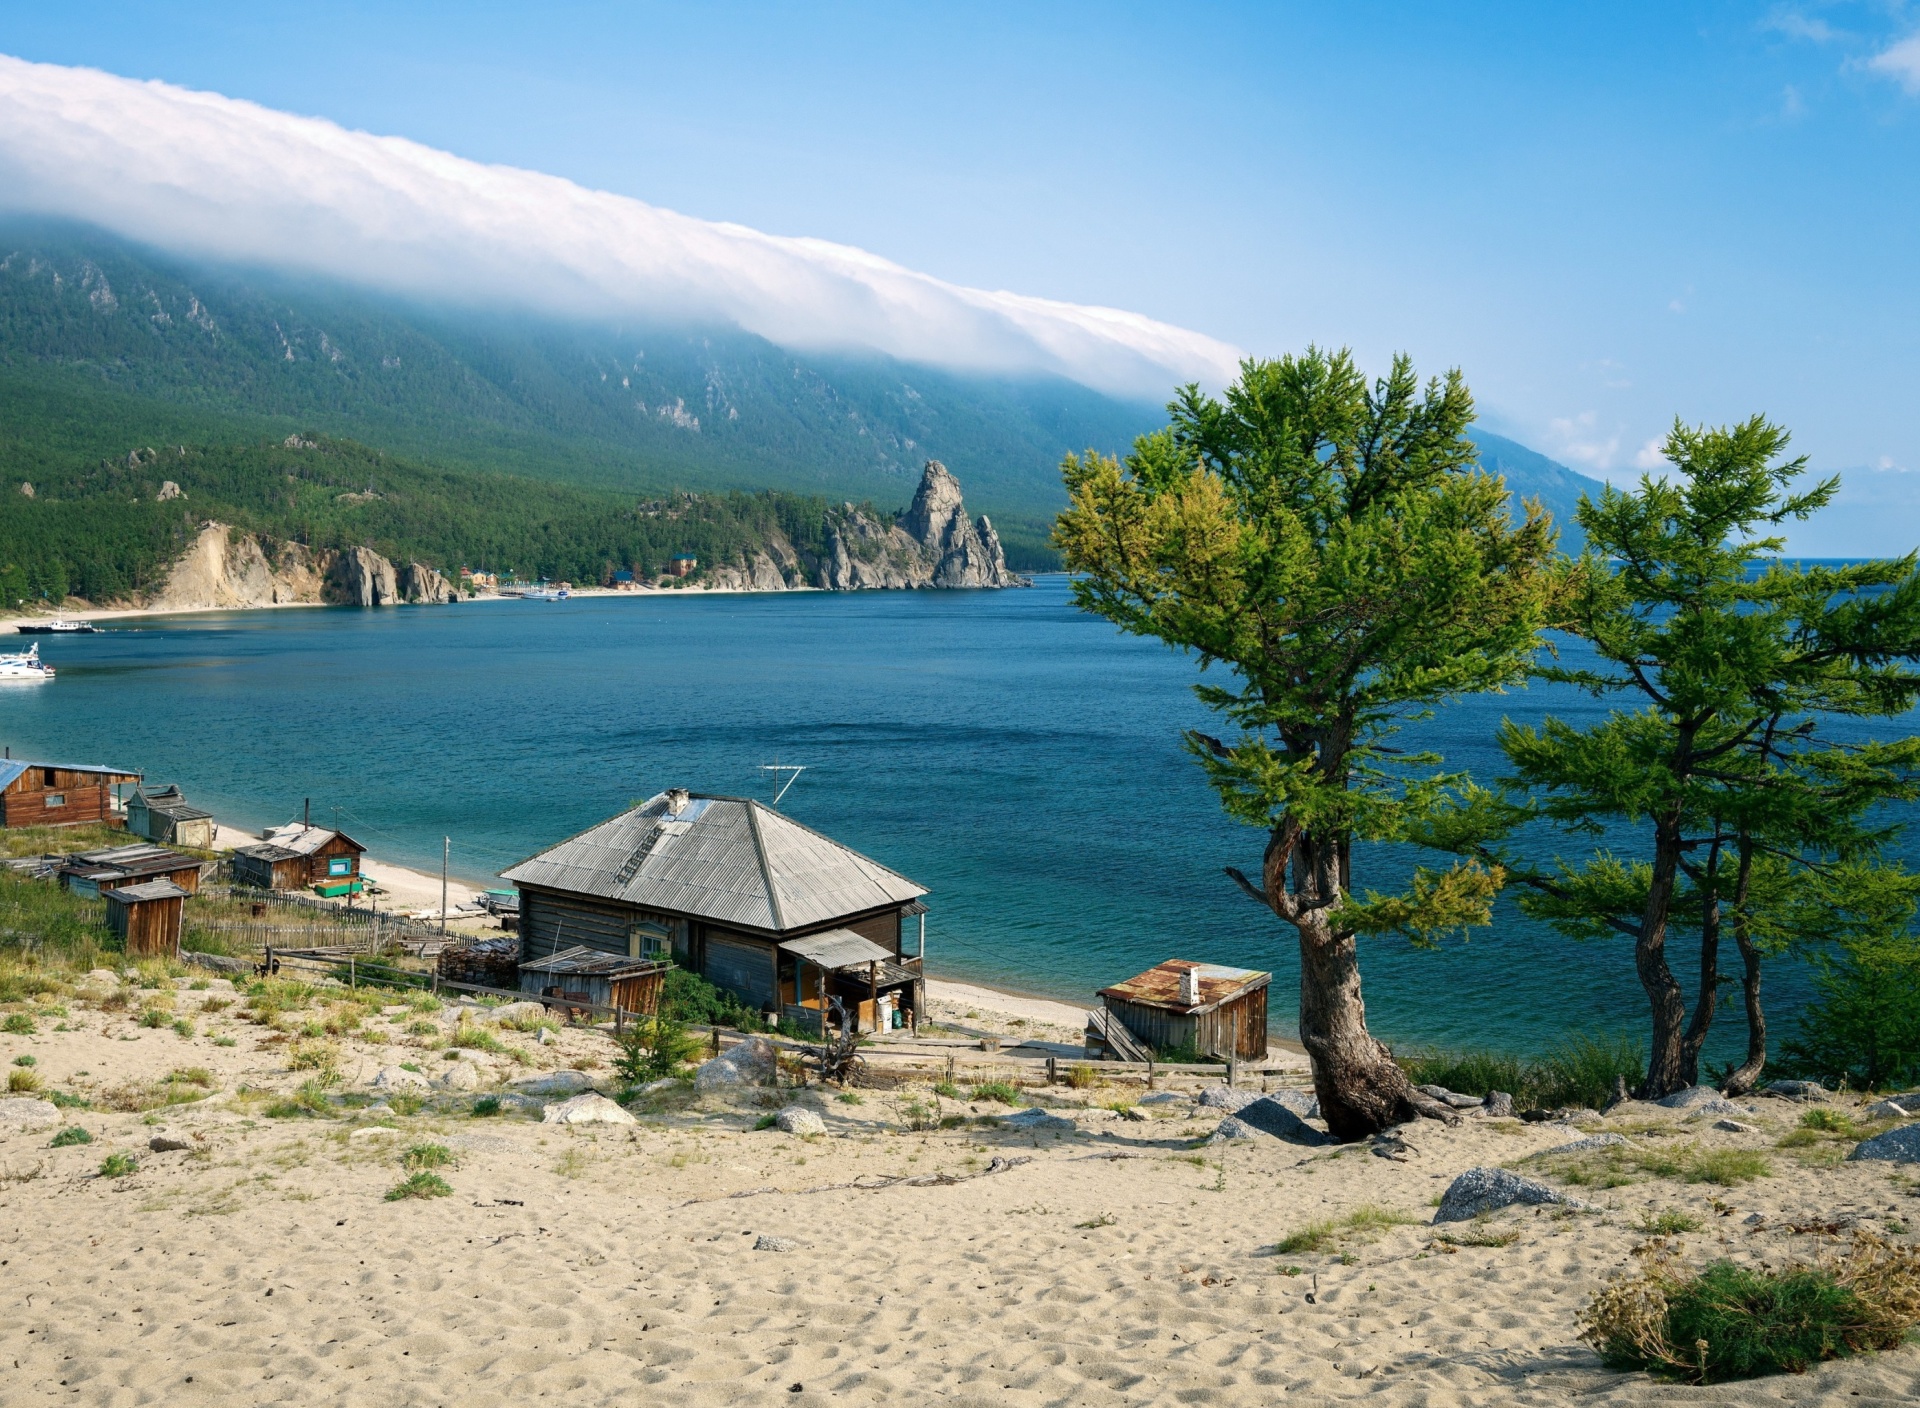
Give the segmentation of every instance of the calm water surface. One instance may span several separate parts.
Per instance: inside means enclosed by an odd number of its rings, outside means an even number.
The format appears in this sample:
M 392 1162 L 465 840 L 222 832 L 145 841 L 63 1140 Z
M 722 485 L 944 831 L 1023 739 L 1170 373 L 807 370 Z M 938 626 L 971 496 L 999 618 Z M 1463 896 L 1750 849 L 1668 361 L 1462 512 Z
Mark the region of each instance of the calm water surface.
M 767 797 L 766 762 L 806 764 L 782 809 L 930 886 L 929 957 L 938 973 L 1075 998 L 1173 956 L 1274 970 L 1276 1019 L 1290 1023 L 1297 971 L 1291 933 L 1221 876 L 1224 864 L 1257 872 L 1263 835 L 1227 821 L 1179 741 L 1180 729 L 1210 720 L 1191 695 L 1192 662 L 1072 610 L 1064 577 L 1045 577 L 1033 591 L 648 597 L 380 610 L 307 609 L 147 619 L 97 636 L 42 641 L 59 674 L 53 684 L 0 691 L 0 738 L 18 754 L 120 765 L 184 787 L 193 802 L 250 829 L 296 817 L 309 797 L 316 822 L 339 824 L 385 859 L 434 870 L 449 835 L 456 874 L 476 881 L 669 785 Z M 1505 911 L 1492 929 L 1433 953 L 1375 940 L 1362 956 L 1371 1023 L 1386 1040 L 1538 1048 L 1570 1028 L 1641 1031 L 1646 1013 L 1625 942 L 1573 943 Z M 1502 714 L 1589 716 L 1598 706 L 1568 691 L 1540 690 L 1462 703 L 1419 727 L 1418 740 L 1489 776 L 1499 770 L 1491 732 Z M 1355 867 L 1360 887 L 1397 885 L 1409 858 L 1375 851 Z M 1771 987 L 1779 1016 L 1805 995 L 1801 976 L 1783 968 Z M 1722 1015 L 1722 1055 L 1742 1041 L 1737 1012 Z

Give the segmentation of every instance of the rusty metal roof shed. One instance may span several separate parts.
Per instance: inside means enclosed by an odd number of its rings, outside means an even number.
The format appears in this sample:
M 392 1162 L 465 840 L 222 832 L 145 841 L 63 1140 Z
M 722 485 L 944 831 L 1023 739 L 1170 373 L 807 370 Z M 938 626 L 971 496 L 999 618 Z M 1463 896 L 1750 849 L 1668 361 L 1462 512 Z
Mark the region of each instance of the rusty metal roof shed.
M 1206 1012 L 1270 984 L 1272 974 L 1222 965 L 1168 960 L 1130 979 L 1099 991 L 1098 996 L 1189 1015 Z M 1181 979 L 1188 971 L 1198 971 L 1201 1001 L 1193 1006 L 1181 1001 Z
M 662 793 L 641 805 L 562 842 L 501 873 L 505 880 L 776 933 L 805 928 L 914 901 L 927 890 L 875 861 L 751 799 L 711 795 Z
M 613 978 L 664 970 L 669 966 L 664 961 L 611 954 L 581 946 L 576 946 L 537 960 L 520 963 L 520 971 L 562 975 L 586 975 Z

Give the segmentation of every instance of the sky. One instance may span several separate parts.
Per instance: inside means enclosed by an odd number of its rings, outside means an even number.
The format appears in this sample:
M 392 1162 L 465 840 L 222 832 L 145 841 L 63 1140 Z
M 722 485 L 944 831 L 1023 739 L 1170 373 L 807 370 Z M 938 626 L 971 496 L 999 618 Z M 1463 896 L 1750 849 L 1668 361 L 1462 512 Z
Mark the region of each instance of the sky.
M 1140 358 L 1172 377 L 1317 344 L 1350 346 L 1370 367 L 1405 349 L 1423 370 L 1463 369 L 1488 425 L 1590 474 L 1624 480 L 1657 463 L 1657 441 L 1674 418 L 1718 424 L 1761 411 L 1789 427 L 1816 469 L 1845 475 L 1844 502 L 1793 542 L 1805 552 L 1892 552 L 1920 533 L 1920 8 L 1906 4 L 1312 5 L 618 5 L 101 3 L 80 7 L 0 0 L 0 54 L 196 90 L 577 184 L 576 207 L 699 244 L 701 297 L 776 303 L 782 337 L 847 335 L 932 360 L 1024 359 L 1129 393 L 1148 383 Z M 124 184 L 70 159 L 70 191 L 92 198 Z M 742 293 L 721 237 L 751 251 L 758 284 Z M 682 266 L 655 263 L 631 277 L 660 286 Z M 508 185 L 488 193 L 497 205 L 543 187 Z

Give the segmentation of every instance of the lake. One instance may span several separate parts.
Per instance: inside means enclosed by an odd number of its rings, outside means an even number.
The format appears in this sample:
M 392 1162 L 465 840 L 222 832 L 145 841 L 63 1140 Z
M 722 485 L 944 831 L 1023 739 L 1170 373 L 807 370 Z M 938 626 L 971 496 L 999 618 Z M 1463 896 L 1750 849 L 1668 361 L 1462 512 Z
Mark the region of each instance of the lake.
M 772 762 L 806 766 L 781 809 L 931 887 L 927 950 L 934 973 L 1090 1002 L 1093 990 L 1172 956 L 1272 970 L 1277 1024 L 1290 1027 L 1297 974 L 1293 934 L 1221 875 L 1226 864 L 1257 873 L 1264 834 L 1228 822 L 1179 739 L 1183 727 L 1220 725 L 1191 696 L 1192 662 L 1072 609 L 1064 576 L 1047 576 L 1028 591 L 595 597 L 554 604 L 512 601 L 375 610 L 298 609 L 144 618 L 93 636 L 41 640 L 57 681 L 0 692 L 0 739 L 21 755 L 123 766 L 184 787 L 191 801 L 251 830 L 299 816 L 304 803 L 386 859 L 435 871 L 449 835 L 455 874 L 475 882 L 668 786 L 769 799 Z M 1503 910 L 1493 928 L 1429 953 L 1389 939 L 1364 944 L 1365 987 L 1373 1030 L 1392 1044 L 1491 1044 L 1534 1051 L 1570 1029 L 1644 1031 L 1647 1013 L 1626 940 L 1579 944 Z M 1500 767 L 1491 736 L 1501 714 L 1591 716 L 1600 706 L 1568 690 L 1542 688 L 1452 706 L 1410 736 L 1489 777 Z M 1398 885 L 1411 858 L 1374 849 L 1355 862 L 1358 888 Z M 1769 984 L 1776 1038 L 1805 992 L 1804 974 L 1781 964 Z M 1723 1012 L 1712 1054 L 1744 1049 L 1736 1010 Z M 1682 941 L 1672 956 L 1684 984 L 1690 956 Z

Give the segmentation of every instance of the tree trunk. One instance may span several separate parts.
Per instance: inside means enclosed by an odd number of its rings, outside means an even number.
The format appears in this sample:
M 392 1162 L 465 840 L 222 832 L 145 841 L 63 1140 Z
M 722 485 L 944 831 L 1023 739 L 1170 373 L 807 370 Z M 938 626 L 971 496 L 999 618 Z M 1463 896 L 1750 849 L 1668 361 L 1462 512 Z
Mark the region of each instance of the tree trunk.
M 1299 1022 L 1300 1038 L 1312 1060 L 1315 1086 L 1322 1116 L 1334 1136 L 1344 1141 L 1356 1140 L 1423 1115 L 1421 1103 L 1434 1104 L 1414 1090 L 1388 1049 L 1367 1031 L 1354 935 L 1334 931 L 1325 910 L 1314 910 L 1297 919 L 1301 965 Z
M 1681 1077 L 1686 1086 L 1698 1085 L 1699 1056 L 1716 1015 L 1719 983 L 1718 964 L 1721 924 L 1721 913 L 1717 890 L 1720 844 L 1717 838 L 1712 844 L 1703 876 L 1698 876 L 1702 901 L 1701 944 L 1698 985 L 1693 1013 L 1682 1040 Z
M 1748 1032 L 1747 1058 L 1729 1076 L 1723 1087 L 1724 1093 L 1730 1096 L 1744 1095 L 1753 1089 L 1767 1061 L 1767 1032 L 1761 992 L 1761 955 L 1752 938 L 1746 910 L 1752 863 L 1752 844 L 1743 839 L 1734 903 L 1733 935 L 1743 961 L 1744 968 L 1742 986 Z
M 1684 1087 L 1682 1041 L 1687 1014 L 1683 994 L 1667 963 L 1664 946 L 1680 856 L 1679 814 L 1676 808 L 1657 822 L 1655 852 L 1647 902 L 1635 950 L 1636 968 L 1651 1006 L 1652 1028 L 1647 1075 L 1635 1095 L 1642 1100 L 1656 1100 Z

